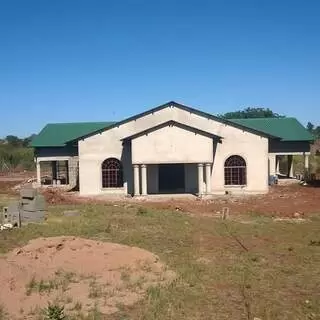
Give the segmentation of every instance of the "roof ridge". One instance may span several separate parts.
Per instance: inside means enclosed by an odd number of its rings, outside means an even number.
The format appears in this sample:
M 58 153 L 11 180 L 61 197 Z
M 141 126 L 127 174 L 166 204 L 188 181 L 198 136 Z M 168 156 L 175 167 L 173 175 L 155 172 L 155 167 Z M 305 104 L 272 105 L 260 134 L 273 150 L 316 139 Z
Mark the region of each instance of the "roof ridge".
M 299 120 L 295 117 L 261 117 L 257 118 L 233 118 L 227 119 L 231 121 L 240 120 L 284 120 L 293 119 L 298 121 Z

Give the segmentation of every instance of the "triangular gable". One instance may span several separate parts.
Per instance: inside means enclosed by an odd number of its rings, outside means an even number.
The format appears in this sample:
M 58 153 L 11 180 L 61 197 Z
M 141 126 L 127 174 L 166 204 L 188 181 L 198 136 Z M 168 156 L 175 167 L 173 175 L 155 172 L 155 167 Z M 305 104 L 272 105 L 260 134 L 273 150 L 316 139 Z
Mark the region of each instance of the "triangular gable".
M 170 120 L 155 126 L 153 126 L 147 129 L 121 139 L 122 141 L 126 141 L 131 140 L 143 135 L 146 135 L 159 129 L 163 128 L 167 126 L 175 126 L 204 136 L 209 137 L 215 140 L 220 142 L 222 138 L 222 137 L 219 136 L 211 133 L 212 132 L 205 131 L 192 126 L 187 125 L 173 120 Z
M 128 118 L 121 121 L 117 122 L 112 125 L 107 127 L 90 133 L 77 138 L 78 139 L 72 140 L 74 141 L 88 138 L 89 137 L 111 129 L 122 125 L 131 121 L 134 121 L 138 119 L 157 112 L 163 109 L 168 108 L 176 108 L 198 115 L 205 118 L 214 120 L 221 123 L 237 128 L 241 130 L 265 137 L 270 138 L 280 139 L 280 137 L 268 134 L 264 132 L 251 128 L 242 125 L 205 112 L 199 110 L 194 108 L 183 105 L 173 101 L 164 104 Z

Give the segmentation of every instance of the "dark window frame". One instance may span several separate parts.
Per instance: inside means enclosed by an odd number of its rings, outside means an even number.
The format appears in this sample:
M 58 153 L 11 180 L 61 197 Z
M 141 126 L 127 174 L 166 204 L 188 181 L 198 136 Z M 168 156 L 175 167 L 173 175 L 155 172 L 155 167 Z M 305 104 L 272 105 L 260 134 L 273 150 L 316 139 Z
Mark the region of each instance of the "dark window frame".
M 226 159 L 224 166 L 224 185 L 227 186 L 246 186 L 247 184 L 247 167 L 246 162 L 244 158 L 238 155 L 232 155 Z
M 101 165 L 101 172 L 102 188 L 119 188 L 123 187 L 123 167 L 121 161 L 115 158 L 108 158 L 103 161 Z

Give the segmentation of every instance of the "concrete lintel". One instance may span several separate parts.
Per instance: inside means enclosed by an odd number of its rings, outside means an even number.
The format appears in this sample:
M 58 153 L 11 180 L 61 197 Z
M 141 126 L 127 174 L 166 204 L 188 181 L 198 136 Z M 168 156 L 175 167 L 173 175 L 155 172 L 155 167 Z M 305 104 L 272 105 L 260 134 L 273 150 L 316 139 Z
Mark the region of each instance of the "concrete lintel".
M 269 152 L 269 155 L 309 155 L 312 153 L 308 152 Z
M 72 159 L 70 158 L 74 158 L 71 156 L 56 156 L 52 157 L 38 157 L 36 158 L 36 162 L 57 161 L 66 161 Z

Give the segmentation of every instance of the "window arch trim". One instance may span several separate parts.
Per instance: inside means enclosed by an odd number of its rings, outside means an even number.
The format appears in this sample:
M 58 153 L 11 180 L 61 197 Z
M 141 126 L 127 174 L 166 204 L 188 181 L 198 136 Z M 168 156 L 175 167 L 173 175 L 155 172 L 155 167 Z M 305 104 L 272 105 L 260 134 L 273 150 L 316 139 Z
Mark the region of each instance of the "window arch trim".
M 225 160 L 224 167 L 224 185 L 227 186 L 246 186 L 247 184 L 247 165 L 245 160 L 242 156 L 238 155 L 231 155 Z
M 111 157 L 104 160 L 101 164 L 101 178 L 102 188 L 122 188 L 123 186 L 123 167 L 121 161 L 116 158 Z

